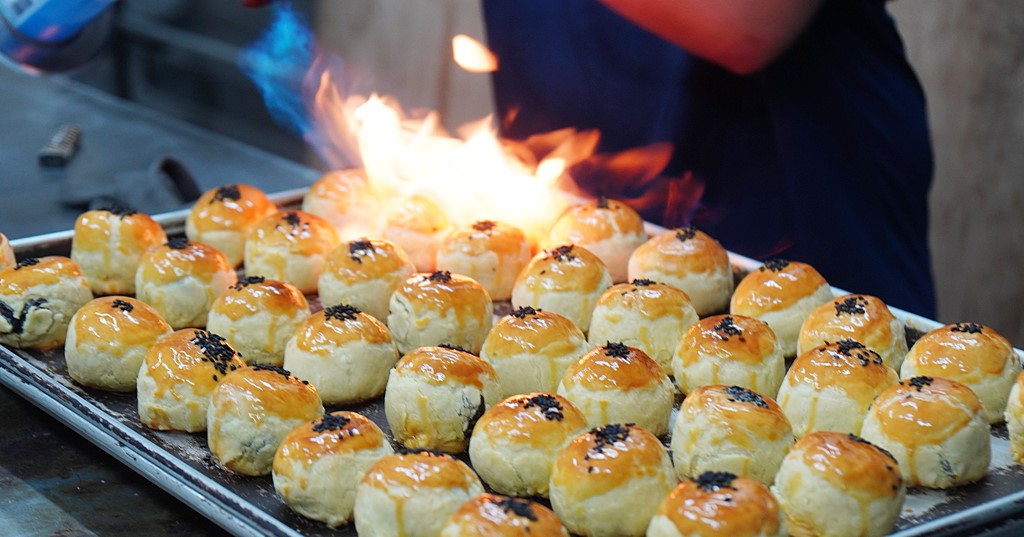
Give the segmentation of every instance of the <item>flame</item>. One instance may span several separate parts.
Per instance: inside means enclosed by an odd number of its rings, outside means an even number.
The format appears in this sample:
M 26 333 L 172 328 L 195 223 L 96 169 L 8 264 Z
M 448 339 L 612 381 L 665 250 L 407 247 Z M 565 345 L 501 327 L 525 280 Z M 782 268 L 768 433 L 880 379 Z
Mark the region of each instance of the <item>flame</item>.
M 652 197 L 644 198 L 645 188 L 662 193 L 693 192 L 657 177 L 669 160 L 671 146 L 663 143 L 614 155 L 594 155 L 601 137 L 598 132 L 566 128 L 517 141 L 500 139 L 492 116 L 460 127 L 455 135 L 446 131 L 437 112 L 409 113 L 392 99 L 376 93 L 356 91 L 351 71 L 336 57 L 320 52 L 308 29 L 287 2 L 276 2 L 273 27 L 239 61 L 259 87 L 276 119 L 285 121 L 316 149 L 326 164 L 335 169 L 364 168 L 374 194 L 367 202 L 380 220 L 370 231 L 383 230 L 390 210 L 413 197 L 423 197 L 439 207 L 457 227 L 481 220 L 499 220 L 518 227 L 536 244 L 544 244 L 549 228 L 570 204 L 582 202 L 580 184 L 585 184 L 589 193 L 655 206 Z M 456 36 L 452 43 L 455 60 L 467 70 L 494 70 L 498 62 L 486 47 L 466 36 Z M 300 83 L 296 85 L 295 69 L 304 68 Z
M 465 70 L 472 73 L 484 73 L 493 72 L 498 69 L 498 61 L 494 53 L 481 43 L 469 36 L 460 34 L 453 37 L 452 42 L 453 59 L 457 64 Z

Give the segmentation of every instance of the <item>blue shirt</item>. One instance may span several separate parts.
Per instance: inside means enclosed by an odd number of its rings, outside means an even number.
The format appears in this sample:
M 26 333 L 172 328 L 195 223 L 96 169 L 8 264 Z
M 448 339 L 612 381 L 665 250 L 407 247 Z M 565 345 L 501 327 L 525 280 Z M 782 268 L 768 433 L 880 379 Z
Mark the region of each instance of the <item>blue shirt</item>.
M 501 62 L 493 80 L 500 115 L 515 118 L 503 125 L 503 134 L 515 138 L 568 126 L 599 129 L 602 133 L 601 151 L 613 152 L 666 140 L 675 146 L 663 183 L 644 186 L 656 190 L 689 170 L 705 187 L 695 212 L 682 211 L 677 197 L 663 196 L 656 205 L 645 204 L 644 218 L 670 226 L 691 222 L 731 250 L 760 259 L 781 257 L 813 264 L 831 284 L 850 291 L 878 296 L 889 304 L 927 316 L 936 313 L 927 242 L 927 199 L 933 167 L 924 96 L 883 0 L 826 0 L 797 41 L 768 67 L 750 76 L 739 76 L 689 54 L 633 25 L 593 0 L 483 0 L 489 43 Z M 644 192 L 585 175 L 577 179 L 598 194 L 627 199 L 642 199 Z

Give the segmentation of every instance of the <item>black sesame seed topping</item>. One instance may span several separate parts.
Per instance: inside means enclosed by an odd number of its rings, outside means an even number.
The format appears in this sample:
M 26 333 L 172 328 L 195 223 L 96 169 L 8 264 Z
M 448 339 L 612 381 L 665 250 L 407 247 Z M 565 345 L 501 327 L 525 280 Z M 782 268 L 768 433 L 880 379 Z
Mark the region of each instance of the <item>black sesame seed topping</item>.
M 609 207 L 609 201 L 610 201 L 607 197 L 603 196 L 600 196 L 597 200 L 597 205 L 596 203 L 597 208 L 602 209 L 608 209 Z
M 858 315 L 866 314 L 866 307 L 868 303 L 864 297 L 860 296 L 856 296 L 852 297 L 849 297 L 841 301 L 834 301 L 836 316 L 840 316 L 841 314 Z
M 759 407 L 767 409 L 770 407 L 761 395 L 746 388 L 734 385 L 728 387 L 724 390 L 727 395 L 729 395 L 729 401 L 734 402 L 740 402 L 752 404 Z
M 604 351 L 606 355 L 626 359 L 630 356 L 630 348 L 623 343 L 619 342 L 614 343 L 609 341 L 604 347 Z
M 233 358 L 239 355 L 226 341 L 223 337 L 204 330 L 197 330 L 191 342 L 199 348 L 203 354 L 202 360 L 210 362 L 213 366 L 221 375 L 225 375 L 229 371 L 233 371 L 239 367 L 231 363 Z
M 635 279 L 630 283 L 634 286 L 639 287 L 645 287 L 657 284 L 658 283 L 654 281 L 649 279 Z
M 848 434 L 848 438 L 853 441 L 870 446 L 878 450 L 888 457 L 894 461 L 896 461 L 895 457 L 887 450 L 859 436 L 852 434 Z
M 548 251 L 548 256 L 551 257 L 560 262 L 569 262 L 573 261 L 577 258 L 573 253 L 574 245 L 568 245 L 560 246 L 552 250 Z
M 878 353 L 868 348 L 861 343 L 851 339 L 846 339 L 836 342 L 836 352 L 845 356 L 859 359 L 862 366 L 867 366 L 870 364 L 881 365 L 885 362 Z
M 283 220 L 294 228 L 302 225 L 303 223 L 301 218 L 299 214 L 294 211 L 290 211 L 283 216 Z
M 504 511 L 529 520 L 535 522 L 538 520 L 536 515 L 533 510 L 532 506 L 532 502 L 523 499 L 510 497 L 501 497 L 500 498 L 489 500 Z
M 451 281 L 451 273 L 448 271 L 435 271 L 427 277 L 428 280 L 434 282 L 441 282 L 446 283 Z
M 737 479 L 737 475 L 727 472 L 720 472 L 708 471 L 701 474 L 696 478 L 691 480 L 702 490 L 706 492 L 714 492 L 723 489 L 737 490 L 731 484 Z
M 354 306 L 346 304 L 341 304 L 329 307 L 324 310 L 326 319 L 331 320 L 331 319 L 339 321 L 353 321 L 357 319 L 357 315 L 362 311 Z
M 25 267 L 37 265 L 40 261 L 40 259 L 32 257 L 24 258 L 18 261 L 15 266 L 14 270 L 19 270 Z
M 218 187 L 211 201 L 215 201 L 222 202 L 226 200 L 238 200 L 241 196 L 239 188 L 237 184 L 232 184 Z
M 189 247 L 191 243 L 186 237 L 183 236 L 171 237 L 166 244 L 167 247 L 176 250 L 181 250 Z
M 560 421 L 564 418 L 563 409 L 561 405 L 555 397 L 547 394 L 539 394 L 528 399 L 523 408 L 528 409 L 532 407 L 536 407 L 540 409 L 546 419 L 550 421 Z
M 279 366 L 272 365 L 266 364 L 254 364 L 250 366 L 252 370 L 257 370 L 268 371 L 276 373 L 286 378 L 291 378 L 292 376 L 291 372 Z
M 447 343 L 441 343 L 436 346 L 447 349 L 469 354 L 473 354 L 472 352 L 465 348 L 461 346 L 454 344 L 445 342 Z
M 779 272 L 783 270 L 791 263 L 787 260 L 779 258 L 775 258 L 769 260 L 765 262 L 763 266 L 758 269 L 762 271 L 766 270 L 770 270 L 774 272 Z
M 932 377 L 924 376 L 918 376 L 910 379 L 907 382 L 909 385 L 915 388 L 920 392 L 923 388 L 931 385 L 934 379 Z
M 512 311 L 511 315 L 517 318 L 524 319 L 528 316 L 537 314 L 539 310 L 533 309 L 535 308 L 528 306 L 518 308 Z
M 973 322 L 968 323 L 957 323 L 950 328 L 950 332 L 975 333 L 982 333 L 984 328 L 981 324 Z
M 118 216 L 122 219 L 128 216 L 134 215 L 138 212 L 130 207 L 125 205 L 115 203 L 105 207 L 99 209 L 108 212 L 116 216 Z
M 111 304 L 112 308 L 120 309 L 125 312 L 131 312 L 134 308 L 133 304 L 124 300 L 119 299 L 115 299 Z
M 314 432 L 335 431 L 343 430 L 344 428 L 351 420 L 344 416 L 336 414 L 327 414 L 313 422 L 312 429 Z
M 358 263 L 362 263 L 362 257 L 374 251 L 374 248 L 372 242 L 366 239 L 361 239 L 348 242 L 350 258 Z
M 495 221 L 488 220 L 480 221 L 476 222 L 471 226 L 474 230 L 487 233 L 494 229 L 497 225 Z
M 728 341 L 730 336 L 743 336 L 743 330 L 739 326 L 735 325 L 733 316 L 728 316 L 723 317 L 721 321 L 713 326 L 713 328 L 722 338 L 724 340 Z
M 696 228 L 692 226 L 686 226 L 688 227 L 678 228 L 675 233 L 675 237 L 682 242 L 692 239 L 696 236 Z
M 594 435 L 595 439 L 595 446 L 591 449 L 601 454 L 605 447 L 612 446 L 618 442 L 624 442 L 628 439 L 633 423 L 628 423 L 624 424 L 612 424 L 599 427 L 590 430 L 589 433 Z
M 241 290 L 249 285 L 260 284 L 264 282 L 265 278 L 261 276 L 250 276 L 240 280 L 234 285 L 231 288 L 234 290 Z

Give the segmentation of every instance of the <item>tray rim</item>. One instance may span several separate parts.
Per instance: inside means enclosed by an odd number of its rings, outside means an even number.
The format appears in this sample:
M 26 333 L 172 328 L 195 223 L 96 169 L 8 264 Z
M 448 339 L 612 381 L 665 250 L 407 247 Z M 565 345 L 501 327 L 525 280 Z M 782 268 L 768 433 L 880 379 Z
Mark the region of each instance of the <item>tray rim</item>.
M 167 450 L 128 428 L 86 398 L 73 391 L 7 347 L 0 345 L 0 354 L 11 360 L 0 360 L 0 382 L 148 480 L 237 537 L 304 537 L 301 533 L 237 495 L 230 489 L 193 470 Z M 890 534 L 889 537 L 907 537 L 961 535 L 970 530 L 1024 510 L 1024 489 Z M 11 245 L 16 253 L 72 240 L 74 230 L 65 230 L 12 240 Z M 894 307 L 888 308 L 906 326 L 925 332 L 944 326 L 940 322 Z M 170 233 L 180 232 L 191 210 L 187 208 L 151 216 Z M 280 206 L 299 204 L 308 188 L 296 188 L 267 195 L 270 200 Z M 728 251 L 731 266 L 744 270 L 752 270 L 762 265 L 761 261 Z M 652 236 L 667 229 L 647 222 L 645 227 Z M 848 294 L 845 290 L 832 286 L 833 297 Z M 1013 348 L 1023 362 L 1024 350 Z

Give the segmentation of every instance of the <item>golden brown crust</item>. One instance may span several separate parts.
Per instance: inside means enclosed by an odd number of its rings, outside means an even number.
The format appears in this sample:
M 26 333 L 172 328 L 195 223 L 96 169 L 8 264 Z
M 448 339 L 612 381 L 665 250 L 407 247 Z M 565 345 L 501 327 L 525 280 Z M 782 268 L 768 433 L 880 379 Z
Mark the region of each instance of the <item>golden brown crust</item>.
M 668 285 L 655 283 L 643 285 L 638 285 L 634 283 L 621 283 L 613 286 L 604 292 L 598 301 L 598 306 L 609 308 L 623 308 L 638 313 L 646 319 L 657 319 L 670 316 L 682 319 L 686 317 L 685 313 L 692 308 L 689 297 L 684 291 Z
M 91 210 L 82 214 L 77 218 L 74 228 L 74 248 L 78 250 L 98 252 L 114 248 L 126 254 L 136 253 L 140 254 L 151 248 L 159 246 L 168 240 L 161 225 L 147 215 L 135 212 L 117 215 L 109 210 Z M 117 234 L 118 240 L 116 244 L 111 244 L 114 226 L 118 228 Z
M 572 441 L 559 455 L 554 463 L 551 481 L 552 486 L 564 489 L 565 496 L 573 498 L 598 496 L 623 485 L 636 477 L 648 475 L 658 470 L 667 454 L 657 437 L 642 428 L 620 424 L 613 424 L 594 429 Z
M 691 228 L 675 228 L 660 234 L 649 240 L 635 250 L 631 258 L 641 273 L 653 270 L 666 273 L 681 275 L 692 273 L 705 273 L 730 267 L 727 251 L 719 243 L 704 232 Z
M 355 169 L 333 170 L 326 173 L 311 185 L 306 196 L 332 202 L 339 209 L 347 208 L 363 201 L 366 194 L 369 189 L 369 182 L 365 170 L 361 168 Z
M 295 342 L 298 348 L 306 352 L 321 355 L 328 355 L 337 347 L 356 341 L 363 341 L 370 344 L 389 343 L 393 341 L 392 335 L 385 325 L 373 317 L 356 309 L 343 306 L 336 306 L 318 312 L 305 319 L 295 333 Z M 332 314 L 336 311 L 345 311 L 340 314 Z
M 220 230 L 232 230 L 244 233 L 268 216 L 277 212 L 277 208 L 259 188 L 243 184 L 229 184 L 205 192 L 196 202 L 188 218 L 192 225 L 200 232 Z
M 757 440 L 775 441 L 791 429 L 790 423 L 779 405 L 771 398 L 741 387 L 720 385 L 709 385 L 701 387 L 687 395 L 680 408 L 680 420 L 706 413 L 715 416 L 721 416 L 720 425 L 739 428 L 733 434 L 729 435 L 730 439 L 748 449 L 757 449 L 753 442 Z
M 492 304 L 491 299 L 484 288 L 477 282 L 466 276 L 444 272 L 417 274 L 406 280 L 395 292 L 408 300 L 417 316 L 426 311 L 435 311 L 443 314 L 449 311 L 455 312 L 459 326 L 465 326 L 464 316 L 473 319 L 485 319 Z
M 548 358 L 562 357 L 576 350 L 575 342 L 584 339 L 583 333 L 572 321 L 560 315 L 544 311 L 535 311 L 521 315 L 506 315 L 494 326 L 485 339 L 482 352 L 488 355 L 489 359 L 497 359 L 522 353 L 528 353 Z
M 880 430 L 888 437 L 909 448 L 924 445 L 940 444 L 968 424 L 973 417 L 983 411 L 982 403 L 971 389 L 959 382 L 937 377 L 914 377 L 889 388 L 874 399 L 871 412 L 877 417 Z
M 92 345 L 106 353 L 117 356 L 122 354 L 125 349 L 138 345 L 147 345 L 160 336 L 171 331 L 170 325 L 150 306 L 133 298 L 121 296 L 110 296 L 95 299 L 86 304 L 76 312 L 75 335 L 77 345 Z
M 870 295 L 848 294 L 816 307 L 805 319 L 799 337 L 800 348 L 809 349 L 824 343 L 846 339 L 854 339 L 880 352 L 889 347 L 893 337 L 892 329 L 895 318 L 883 301 Z
M 186 328 L 166 335 L 158 339 L 146 354 L 145 367 L 156 384 L 155 397 L 163 397 L 165 391 L 180 383 L 190 385 L 197 396 L 208 396 L 227 373 L 246 366 L 240 355 L 235 352 L 221 338 L 203 330 L 192 328 Z
M 567 531 L 553 512 L 540 504 L 523 499 L 484 493 L 466 502 L 449 517 L 448 528 L 458 528 L 457 535 L 484 537 L 568 537 Z
M 378 460 L 365 474 L 361 483 L 386 491 L 392 487 L 401 487 L 416 490 L 427 488 L 447 488 L 451 487 L 466 488 L 479 481 L 477 475 L 464 463 L 446 454 L 424 451 L 389 455 Z
M 176 240 L 170 243 L 157 247 L 144 254 L 139 263 L 143 281 L 161 285 L 177 281 L 188 276 L 192 276 L 209 283 L 217 273 L 233 272 L 233 268 L 224 254 L 219 250 L 203 243 L 180 240 Z M 181 248 L 172 247 L 171 244 L 182 246 Z
M 1013 348 L 1007 339 L 989 327 L 975 323 L 957 323 L 944 326 L 927 333 L 918 340 L 908 353 L 906 360 L 915 365 L 914 371 L 919 375 L 954 378 L 962 382 L 976 382 L 985 377 L 1001 374 L 1008 365 Z
M 268 248 L 284 247 L 287 251 L 304 256 L 327 255 L 339 245 L 339 239 L 333 226 L 323 218 L 307 212 L 293 210 L 275 213 L 265 218 L 252 228 L 247 237 L 247 250 L 252 249 L 252 255 L 258 257 Z
M 469 353 L 458 350 L 441 347 L 421 347 L 409 352 L 399 360 L 395 367 L 396 373 L 407 375 L 416 375 L 431 383 L 440 385 L 450 381 L 483 389 L 483 377 L 497 378 L 496 372 L 489 363 Z
M 245 394 L 248 398 L 258 400 L 266 413 L 285 419 L 311 419 L 319 415 L 322 404 L 316 388 L 307 382 L 292 376 L 288 371 L 275 367 L 257 366 L 255 367 L 245 367 L 231 371 L 223 378 L 217 388 L 218 392 Z M 250 415 L 250 419 L 259 420 L 259 417 Z
M 834 432 L 814 432 L 800 439 L 793 448 L 793 452 L 799 453 L 806 467 L 839 489 L 855 497 L 862 497 L 868 494 L 872 499 L 898 496 L 902 483 L 902 479 L 897 461 L 889 454 L 880 448 L 854 435 Z
M 510 397 L 486 411 L 477 424 L 472 434 L 484 434 L 491 438 L 506 440 L 513 443 L 528 445 L 535 448 L 543 447 L 553 440 L 560 442 L 584 429 L 587 425 L 586 418 L 574 405 L 561 395 L 553 394 L 529 393 Z
M 664 516 L 671 520 L 681 535 L 699 535 L 703 537 L 735 537 L 773 535 L 778 534 L 781 524 L 781 517 L 778 503 L 767 487 L 755 480 L 745 477 L 737 477 L 730 474 L 709 472 L 696 479 L 686 480 L 675 488 L 661 504 L 656 514 Z
M 562 382 L 566 388 L 578 384 L 590 390 L 626 390 L 646 388 L 659 385 L 668 377 L 663 368 L 641 350 L 620 344 L 607 345 L 591 350 L 576 362 L 570 365 L 563 378 Z
M 800 262 L 773 260 L 751 272 L 738 284 L 733 295 L 730 312 L 754 316 L 771 311 L 777 311 L 791 306 L 799 300 L 812 295 L 820 287 L 828 283 L 812 266 Z
M 427 198 L 416 195 L 405 199 L 392 207 L 387 219 L 388 226 L 429 234 L 433 234 L 450 226 L 450 222 L 441 209 Z
M 364 238 L 344 243 L 330 253 L 325 263 L 324 271 L 331 274 L 340 281 L 349 284 L 382 278 L 407 270 L 411 273 L 415 271 L 413 263 L 407 254 L 392 242 L 382 239 L 370 239 Z
M 582 247 L 569 244 L 556 247 L 537 254 L 517 277 L 515 287 L 544 292 L 560 292 L 573 291 L 590 292 L 597 291 L 606 279 L 608 272 L 603 262 L 596 256 Z
M 60 256 L 48 256 L 42 258 L 27 260 L 23 258 L 19 264 L 0 272 L 0 295 L 16 295 L 24 293 L 29 289 L 36 286 L 56 284 L 67 278 L 77 278 L 83 275 L 79 266 L 69 258 Z
M 480 256 L 492 251 L 502 259 L 510 257 L 518 257 L 525 247 L 529 252 L 529 243 L 524 233 L 518 228 L 502 222 L 492 221 L 479 221 L 455 230 L 445 239 L 438 251 L 438 255 L 448 255 L 459 253 L 469 256 Z
M 627 205 L 617 200 L 596 200 L 591 202 L 571 207 L 558 219 L 552 228 L 550 235 L 556 242 L 590 243 L 604 240 L 619 234 L 644 234 L 643 221 L 636 211 Z
M 748 364 L 759 364 L 775 350 L 777 343 L 777 338 L 773 330 L 761 320 L 743 315 L 719 315 L 702 319 L 690 327 L 680 343 L 678 354 L 684 366 L 690 366 L 707 356 L 738 361 Z
M 877 353 L 852 340 L 844 341 L 818 347 L 799 356 L 792 364 L 786 376 L 786 381 L 792 386 L 803 383 L 811 385 L 819 392 L 829 387 L 841 389 L 865 408 L 879 392 L 899 381 L 898 376 L 894 370 L 886 365 Z
M 306 310 L 309 306 L 305 297 L 295 286 L 281 281 L 258 278 L 246 278 L 227 290 L 219 296 L 212 306 L 212 310 L 224 315 L 230 319 L 235 320 L 264 311 L 268 312 L 273 315 L 293 315 L 298 311 Z
M 302 463 L 302 468 L 308 468 L 315 462 L 325 455 L 356 452 L 363 450 L 380 448 L 387 441 L 385 435 L 376 424 L 361 414 L 345 411 L 336 411 L 309 422 L 295 429 L 287 435 L 280 445 L 274 464 L 274 474 L 291 476 L 295 468 L 291 463 L 298 461 Z

